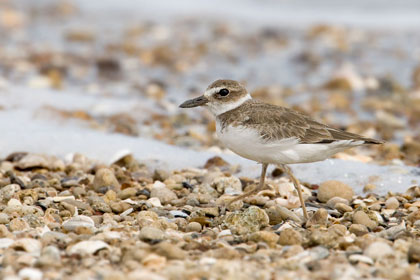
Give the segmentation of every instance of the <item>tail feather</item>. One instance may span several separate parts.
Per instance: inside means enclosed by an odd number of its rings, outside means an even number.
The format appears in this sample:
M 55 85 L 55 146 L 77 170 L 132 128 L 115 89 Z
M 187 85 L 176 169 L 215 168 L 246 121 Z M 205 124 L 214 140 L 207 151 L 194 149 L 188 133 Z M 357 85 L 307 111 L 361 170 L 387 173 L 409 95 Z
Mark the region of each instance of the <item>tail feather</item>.
M 364 138 L 361 140 L 364 140 L 364 144 L 384 144 L 385 142 L 386 141 L 380 140 L 378 140 L 370 138 Z
M 334 130 L 329 130 L 330 134 L 331 134 L 331 138 L 323 139 L 314 143 L 319 144 L 324 144 L 336 142 L 345 140 L 349 140 L 353 142 L 358 142 L 363 145 L 366 144 L 382 144 L 386 142 L 382 140 L 378 140 L 371 138 L 367 138 L 360 135 L 344 131 L 338 130 L 332 129 Z

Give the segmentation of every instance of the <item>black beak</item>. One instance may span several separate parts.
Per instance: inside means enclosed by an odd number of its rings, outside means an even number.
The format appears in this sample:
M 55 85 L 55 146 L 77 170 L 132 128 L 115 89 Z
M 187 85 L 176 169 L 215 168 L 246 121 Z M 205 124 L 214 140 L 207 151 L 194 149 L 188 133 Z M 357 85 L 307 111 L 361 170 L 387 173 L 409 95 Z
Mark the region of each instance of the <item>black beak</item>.
M 205 96 L 202 96 L 192 99 L 186 101 L 180 105 L 178 106 L 181 108 L 191 108 L 193 107 L 202 106 L 209 102 L 209 101 Z

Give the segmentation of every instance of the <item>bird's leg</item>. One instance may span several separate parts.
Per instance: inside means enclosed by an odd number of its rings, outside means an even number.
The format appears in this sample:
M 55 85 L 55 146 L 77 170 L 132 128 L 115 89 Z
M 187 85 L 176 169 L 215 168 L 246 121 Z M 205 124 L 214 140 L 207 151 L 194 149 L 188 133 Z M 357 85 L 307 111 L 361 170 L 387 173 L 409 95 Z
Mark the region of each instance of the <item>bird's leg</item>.
M 257 187 L 256 187 L 252 190 L 236 197 L 227 203 L 228 206 L 235 202 L 251 195 L 263 189 L 265 180 L 266 173 L 268 165 L 267 163 L 263 163 L 262 166 L 261 174 L 259 183 Z
M 302 206 L 304 216 L 307 221 L 309 219 L 305 204 L 304 199 L 303 201 L 302 191 L 300 185 L 300 184 L 297 178 L 295 178 L 290 168 L 287 166 L 283 164 L 281 166 L 284 171 L 286 171 L 286 172 L 292 181 L 298 193 L 299 198 L 301 206 Z

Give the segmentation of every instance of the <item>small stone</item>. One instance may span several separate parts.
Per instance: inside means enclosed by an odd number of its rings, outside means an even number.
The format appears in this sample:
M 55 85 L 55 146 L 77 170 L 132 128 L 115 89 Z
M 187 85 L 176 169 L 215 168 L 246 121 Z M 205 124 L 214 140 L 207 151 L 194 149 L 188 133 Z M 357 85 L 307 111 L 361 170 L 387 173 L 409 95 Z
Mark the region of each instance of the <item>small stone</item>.
M 361 224 L 352 224 L 349 228 L 349 232 L 350 232 L 356 235 L 357 236 L 361 236 L 367 234 L 369 231 L 367 227 L 365 225 Z
M 201 224 L 197 222 L 193 222 L 189 223 L 186 227 L 186 232 L 201 232 L 202 228 Z
M 221 195 L 216 201 L 216 205 L 223 207 L 226 207 L 226 210 L 233 212 L 233 211 L 242 209 L 243 205 L 244 204 L 242 200 L 238 200 L 230 204 L 228 203 L 235 198 L 233 197 L 235 196 L 225 195 Z
M 349 261 L 352 263 L 358 263 L 360 262 L 365 263 L 371 265 L 375 264 L 374 263 L 372 259 L 370 257 L 358 254 L 353 254 L 349 257 Z
M 324 229 L 316 229 L 316 228 L 310 232 L 309 241 L 310 246 L 319 245 L 329 247 L 332 245 L 333 241 L 336 236 L 329 231 L 327 231 Z
M 330 199 L 334 197 L 340 197 L 346 199 L 347 201 L 351 201 L 354 194 L 354 192 L 352 188 L 346 184 L 342 182 L 334 180 L 329 180 L 331 181 L 326 181 L 320 184 L 318 191 L 318 197 L 319 201 L 323 202 L 327 202 Z
M 147 200 L 153 207 L 162 207 L 162 205 L 160 199 L 157 197 L 152 197 Z
M 346 234 L 347 230 L 346 226 L 339 224 L 332 224 L 328 229 L 328 231 L 329 233 L 338 237 L 343 236 Z
M 0 239 L 0 249 L 4 249 L 10 247 L 15 241 L 13 239 L 9 238 L 3 238 L 3 236 L 1 236 Z
M 110 169 L 106 168 L 102 168 L 96 171 L 93 183 L 93 187 L 95 191 L 99 191 L 102 189 L 100 188 L 108 187 L 114 190 L 118 190 L 120 189 L 120 185 L 114 174 L 114 172 Z
M 32 238 L 22 238 L 17 240 L 13 243 L 12 247 L 16 249 L 17 248 L 22 249 L 26 252 L 31 253 L 37 255 L 39 255 L 41 251 L 42 245 L 40 241 Z
M 330 254 L 329 250 L 323 246 L 317 246 L 315 247 L 314 247 L 309 250 L 309 254 L 313 261 L 314 260 L 319 260 L 327 258 Z
M 281 245 L 287 246 L 288 245 L 300 245 L 302 242 L 302 235 L 297 231 L 292 228 L 286 228 L 280 232 L 280 234 L 278 242 Z
M 361 211 L 356 211 L 353 215 L 353 223 L 357 224 L 361 224 L 369 228 L 369 229 L 373 229 L 376 228 L 377 224 L 377 222 L 370 219 L 368 215 L 365 212 Z
M 225 194 L 232 195 L 240 194 L 242 191 L 242 186 L 241 182 L 237 177 L 231 176 L 229 177 L 216 177 L 212 183 L 211 184 L 212 187 L 216 189 L 219 193 Z
M 350 206 L 346 204 L 342 203 L 337 203 L 334 208 L 341 213 L 352 212 L 353 210 L 354 209 Z
M 338 196 L 330 198 L 326 204 L 328 204 L 326 205 L 332 208 L 335 208 L 337 203 L 342 203 L 348 205 L 349 203 L 349 201 L 348 200 L 341 197 L 336 197 Z
M 9 215 L 5 213 L 0 213 L 0 224 L 8 224 L 10 220 Z
M 169 242 L 165 241 L 158 244 L 154 247 L 156 253 L 167 258 L 168 259 L 172 260 L 176 259 L 181 260 L 186 258 L 188 253 L 177 246 Z
M 382 231 L 377 233 L 377 236 L 383 238 L 385 238 L 389 240 L 394 240 L 398 238 L 400 236 L 405 234 L 407 229 L 405 224 L 403 221 L 400 225 L 394 226 Z
M 154 227 L 146 226 L 141 229 L 139 235 L 140 240 L 147 242 L 157 242 L 162 241 L 165 237 L 165 235 L 163 231 L 159 229 Z
M 414 224 L 417 220 L 420 220 L 420 210 L 418 210 L 416 211 L 411 213 L 407 216 L 407 220 Z
M 289 219 L 301 224 L 303 223 L 302 219 L 292 211 L 282 206 L 278 205 L 274 206 L 273 206 L 266 210 L 268 216 L 270 220 L 270 225 L 275 225 Z
M 399 207 L 399 203 L 398 199 L 394 197 L 391 197 L 386 200 L 385 205 L 386 209 L 397 209 Z
M 16 192 L 17 193 L 20 189 L 21 191 L 21 187 L 17 184 L 10 184 L 0 188 L 0 201 L 2 201 L 6 202 L 10 200 Z
M 32 280 L 39 280 L 43 279 L 43 272 L 40 270 L 35 268 L 28 267 L 21 269 L 18 274 L 19 278 L 19 279 Z
M 216 156 L 207 160 L 206 165 L 205 163 L 204 168 L 208 169 L 212 167 L 218 167 L 227 166 L 230 164 L 227 162 L 222 158 L 218 156 Z
M 153 177 L 152 177 L 154 181 L 160 181 L 162 182 L 166 180 L 170 175 L 171 174 L 167 171 L 163 169 L 156 169 L 154 172 Z
M 124 210 L 123 203 L 119 202 L 112 202 L 109 204 L 113 212 L 119 214 L 123 212 Z
M 256 242 L 265 242 L 269 247 L 274 248 L 279 239 L 279 236 L 273 232 L 267 231 L 260 231 L 253 233 L 249 238 L 249 240 Z
M 410 246 L 408 252 L 408 259 L 410 263 L 420 263 L 420 242 L 416 241 L 414 241 Z
M 113 190 L 108 190 L 105 195 L 105 199 L 108 201 L 116 201 L 117 199 L 117 195 L 115 191 Z
M 43 266 L 49 267 L 50 266 L 59 266 L 61 263 L 61 258 L 60 251 L 57 247 L 50 245 L 51 246 L 47 246 L 42 249 L 41 256 L 39 260 L 39 264 Z
M 269 218 L 265 211 L 255 206 L 248 207 L 244 212 L 238 213 L 232 213 L 227 216 L 225 220 L 226 226 L 230 229 L 233 234 L 237 234 L 241 235 L 258 231 L 263 227 L 269 225 Z
M 111 207 L 102 199 L 104 198 L 95 195 L 88 197 L 88 201 L 93 209 L 93 210 L 105 213 L 111 213 L 112 211 Z
M 137 196 L 136 195 L 137 191 L 136 189 L 131 187 L 132 188 L 127 188 L 122 190 L 119 195 L 120 199 L 124 200 L 125 199 L 133 197 Z
M 17 168 L 21 169 L 40 168 L 48 168 L 49 166 L 47 159 L 44 156 L 35 154 L 27 154 L 27 155 L 20 159 L 15 165 Z
M 10 221 L 9 226 L 10 231 L 14 232 L 15 231 L 24 231 L 30 229 L 30 227 L 28 223 L 24 220 L 20 218 L 15 218 Z
M 160 224 L 158 220 L 158 216 L 155 212 L 151 211 L 142 211 L 138 213 L 137 217 L 137 221 L 139 225 L 140 228 L 143 228 L 149 226 L 159 227 Z
M 327 225 L 328 216 L 328 212 L 324 208 L 320 208 L 311 216 L 306 225 L 309 227 L 314 225 L 318 225 L 325 226 Z
M 183 211 L 177 210 L 172 210 L 168 212 L 175 218 L 188 218 L 188 214 Z
M 71 246 L 71 247 L 67 248 L 68 253 L 71 254 L 78 254 L 83 255 L 90 254 L 94 254 L 100 250 L 104 249 L 108 249 L 110 248 L 108 244 L 100 240 L 88 240 L 86 241 L 82 241 Z
M 134 270 L 129 273 L 128 274 L 126 279 L 129 280 L 147 279 L 150 280 L 164 280 L 169 279 L 151 271 L 140 268 L 141 269 Z M 161 257 L 157 257 L 159 258 L 147 258 L 143 261 L 143 265 L 146 267 L 151 268 L 159 268 L 163 267 L 166 263 L 166 262 L 165 258 Z
M 206 208 L 201 208 L 201 209 L 207 217 L 208 216 L 215 217 L 219 216 L 219 208 L 217 207 L 208 207 Z
M 376 189 L 376 185 L 372 184 L 366 184 L 363 188 L 363 192 L 366 193 L 371 192 Z
M 365 255 L 371 258 L 376 261 L 377 260 L 381 259 L 387 256 L 393 255 L 394 253 L 393 249 L 386 243 L 385 242 L 377 241 L 378 242 L 374 242 L 367 247 L 364 251 L 364 255 Z
M 62 227 L 67 231 L 75 231 L 79 228 L 84 228 L 93 229 L 95 228 L 95 224 L 93 220 L 90 217 L 82 215 L 81 215 L 70 218 L 64 222 L 63 221 Z
M 153 185 L 150 195 L 152 199 L 154 197 L 158 198 L 163 205 L 168 204 L 177 199 L 178 199 L 177 195 L 171 190 L 166 187 L 166 185 L 159 181 L 156 181 Z
M 0 172 L 1 172 L 5 173 L 9 171 L 13 171 L 14 167 L 13 163 L 12 163 L 9 161 L 2 161 L 0 164 Z

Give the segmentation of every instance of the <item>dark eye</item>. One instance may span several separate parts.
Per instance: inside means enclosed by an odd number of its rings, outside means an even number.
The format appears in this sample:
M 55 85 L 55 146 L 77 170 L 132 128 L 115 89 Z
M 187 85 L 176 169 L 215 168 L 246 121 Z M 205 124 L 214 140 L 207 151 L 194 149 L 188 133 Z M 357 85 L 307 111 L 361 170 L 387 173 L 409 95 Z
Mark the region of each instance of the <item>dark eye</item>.
M 221 96 L 227 96 L 229 94 L 229 90 L 225 88 L 223 89 L 221 89 L 218 94 Z

